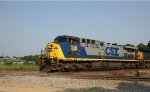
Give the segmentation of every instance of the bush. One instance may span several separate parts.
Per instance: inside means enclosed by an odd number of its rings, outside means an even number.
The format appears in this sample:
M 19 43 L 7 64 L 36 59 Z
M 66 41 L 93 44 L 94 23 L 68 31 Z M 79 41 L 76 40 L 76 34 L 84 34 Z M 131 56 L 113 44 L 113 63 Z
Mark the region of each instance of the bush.
M 38 63 L 40 59 L 39 55 L 27 55 L 29 56 L 20 57 L 21 60 L 30 61 L 34 61 L 36 65 L 37 63 L 38 65 Z
M 4 65 L 12 65 L 13 63 L 13 61 L 7 60 L 5 62 L 4 60 Z
M 22 71 L 39 71 L 39 66 L 37 65 L 35 65 L 31 64 L 33 65 L 29 64 L 30 65 L 22 64 L 11 64 L 13 65 L 0 64 L 0 70 L 9 70 Z
M 27 65 L 34 65 L 36 63 L 33 61 L 26 61 L 22 64 Z

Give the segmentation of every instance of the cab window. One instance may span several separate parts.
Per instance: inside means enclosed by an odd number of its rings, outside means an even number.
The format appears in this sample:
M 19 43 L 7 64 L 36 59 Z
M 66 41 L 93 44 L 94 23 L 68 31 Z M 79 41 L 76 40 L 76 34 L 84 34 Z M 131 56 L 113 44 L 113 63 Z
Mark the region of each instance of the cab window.
M 70 43 L 74 45 L 79 43 L 79 40 L 75 39 L 69 38 L 69 43 Z
M 54 42 L 58 43 L 62 43 L 67 41 L 67 38 L 58 38 L 54 40 L 56 41 Z

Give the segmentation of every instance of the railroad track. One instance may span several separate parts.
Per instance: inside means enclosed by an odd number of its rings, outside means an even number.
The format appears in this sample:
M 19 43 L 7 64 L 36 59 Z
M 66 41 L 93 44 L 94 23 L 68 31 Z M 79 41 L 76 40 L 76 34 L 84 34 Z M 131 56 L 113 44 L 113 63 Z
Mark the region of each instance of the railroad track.
M 150 71 L 146 69 L 139 70 L 138 69 L 139 73 L 136 77 L 136 71 L 138 70 L 132 70 L 128 69 L 130 70 L 119 70 L 103 71 L 87 71 L 81 72 L 83 71 L 79 72 L 52 72 L 48 73 L 32 72 L 34 73 L 28 72 L 13 72 L 13 73 L 10 71 L 1 71 L 0 73 L 0 77 L 4 77 L 9 75 L 10 76 L 18 76 L 31 75 L 43 77 L 48 76 L 46 77 L 55 76 L 64 76 L 73 78 L 82 79 L 93 79 L 97 80 L 95 79 L 106 80 L 118 80 L 133 81 L 146 81 L 150 82 Z
M 119 80 L 132 81 L 149 81 L 150 83 L 150 78 L 148 77 L 102 77 L 100 78 L 93 78 L 91 79 L 96 79 L 109 80 Z M 88 77 L 87 79 L 89 79 Z

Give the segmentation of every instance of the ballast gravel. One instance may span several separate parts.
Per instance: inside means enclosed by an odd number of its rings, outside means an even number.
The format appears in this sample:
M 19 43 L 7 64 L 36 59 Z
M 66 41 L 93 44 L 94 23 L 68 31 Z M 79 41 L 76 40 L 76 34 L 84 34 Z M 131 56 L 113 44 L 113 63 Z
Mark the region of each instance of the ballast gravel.
M 150 92 L 150 82 L 148 81 L 135 81 L 117 80 L 113 80 L 95 79 L 81 79 L 66 77 L 58 76 L 60 77 L 52 76 L 53 77 L 47 76 L 49 77 L 43 76 L 45 77 L 30 75 L 26 75 L 24 76 L 10 76 L 0 77 L 0 84 L 5 83 L 23 83 L 30 83 L 34 85 L 48 87 L 57 87 L 66 89 L 70 89 L 69 91 L 65 90 L 68 92 L 71 91 L 73 92 L 82 90 L 82 92 L 98 92 L 98 90 L 103 90 L 103 92 L 107 92 L 105 91 L 111 92 L 115 92 L 119 91 L 124 92 Z M 86 90 L 84 89 L 90 90 L 88 91 L 84 91 Z M 95 90 L 94 91 L 90 91 L 91 90 Z

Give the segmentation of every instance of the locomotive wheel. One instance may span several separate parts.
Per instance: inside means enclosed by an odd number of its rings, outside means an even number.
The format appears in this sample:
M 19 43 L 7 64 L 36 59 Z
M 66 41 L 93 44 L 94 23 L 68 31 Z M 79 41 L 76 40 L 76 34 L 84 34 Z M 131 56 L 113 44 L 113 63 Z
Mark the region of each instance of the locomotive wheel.
M 121 67 L 122 69 L 126 69 L 126 64 L 123 62 Z
M 80 68 L 80 69 L 84 71 L 86 71 L 90 70 L 91 66 L 90 63 L 83 63 L 82 66 L 84 67 Z
M 71 71 L 76 71 L 76 66 L 74 65 L 71 66 Z
M 78 71 L 82 69 L 76 64 L 71 66 L 71 71 Z
M 68 64 L 63 63 L 61 66 L 61 71 L 64 72 L 70 71 L 70 69 L 68 65 Z
M 134 64 L 132 63 L 130 63 L 130 68 L 133 69 L 134 68 Z
M 145 69 L 146 68 L 146 64 L 143 64 L 142 69 Z
M 125 61 L 122 65 L 123 69 L 129 69 L 129 64 L 126 62 Z
M 88 69 L 88 65 L 85 63 L 83 63 L 82 66 L 81 71 L 87 71 Z
M 148 67 L 150 70 L 150 63 L 148 63 Z
M 139 68 L 137 63 L 136 65 L 135 63 L 135 67 L 136 69 Z
M 148 63 L 147 62 L 145 66 L 148 70 L 150 68 L 150 64 Z

